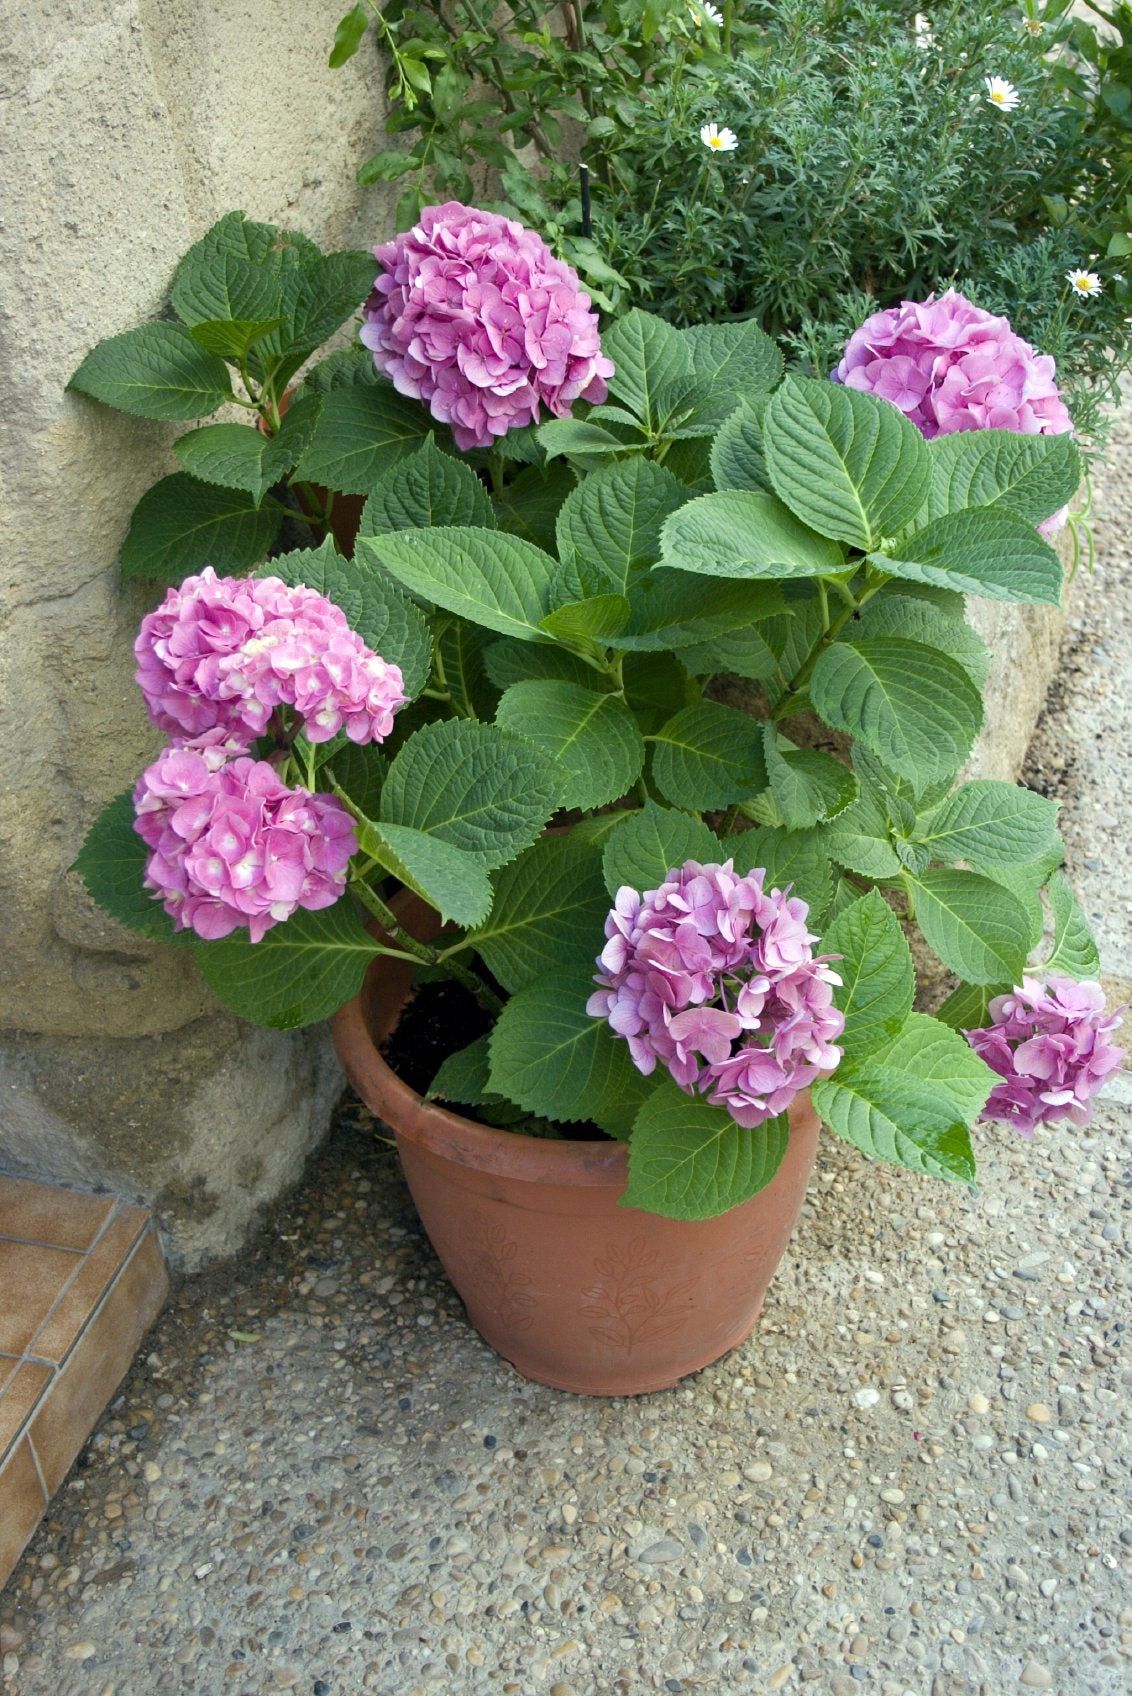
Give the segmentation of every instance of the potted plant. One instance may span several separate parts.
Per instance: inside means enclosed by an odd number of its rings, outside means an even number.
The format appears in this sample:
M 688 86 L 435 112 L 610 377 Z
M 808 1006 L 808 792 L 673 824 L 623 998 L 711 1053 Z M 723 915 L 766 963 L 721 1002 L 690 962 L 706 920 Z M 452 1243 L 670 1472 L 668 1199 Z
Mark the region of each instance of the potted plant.
M 95 822 L 76 864 L 93 896 L 127 925 L 190 948 L 207 983 L 235 1013 L 283 1029 L 333 1016 L 338 1051 L 357 1088 L 392 1127 L 425 1226 L 483 1335 L 526 1374 L 572 1390 L 625 1394 L 667 1386 L 737 1343 L 753 1324 L 804 1193 L 820 1122 L 868 1154 L 934 1177 L 975 1181 L 971 1126 L 987 1111 L 1027 1132 L 1052 1117 L 1087 1118 L 1092 1097 L 1118 1063 L 1086 923 L 1063 877 L 1054 804 L 1004 782 L 954 783 L 981 723 L 985 650 L 963 618 L 964 595 L 1056 604 L 1062 566 L 1038 530 L 1074 493 L 1080 465 L 1072 435 L 966 429 L 931 440 L 873 387 L 786 376 L 772 342 L 751 322 L 680 329 L 633 311 L 599 338 L 578 280 L 526 230 L 467 208 L 444 207 L 385 249 L 361 335 L 427 434 L 384 469 L 339 480 L 367 498 L 352 559 L 323 542 L 275 556 L 252 578 L 194 574 L 141 622 L 137 681 L 170 746 Z M 935 1016 L 915 1010 L 911 926 L 958 982 Z M 338 419 L 316 466 L 329 485 L 374 444 Z M 758 719 L 716 700 L 709 679 L 734 670 L 763 691 Z M 1054 930 L 1038 978 L 1028 964 L 1046 929 L 1046 901 Z M 838 751 L 811 747 L 815 721 Z

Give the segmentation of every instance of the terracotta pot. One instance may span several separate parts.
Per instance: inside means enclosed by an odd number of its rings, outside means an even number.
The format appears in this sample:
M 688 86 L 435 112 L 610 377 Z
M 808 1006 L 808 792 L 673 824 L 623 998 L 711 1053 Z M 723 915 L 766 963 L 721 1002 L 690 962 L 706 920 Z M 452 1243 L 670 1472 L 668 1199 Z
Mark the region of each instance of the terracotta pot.
M 359 528 L 366 497 L 359 495 L 336 494 L 330 517 L 330 530 L 340 554 L 351 557 Z M 324 509 L 329 492 L 323 485 L 309 484 L 310 488 L 319 504 L 319 509 Z M 287 414 L 295 388 L 288 388 L 279 399 L 279 413 L 281 418 Z M 316 512 L 300 488 L 294 490 L 300 508 L 311 516 Z M 263 420 L 258 418 L 257 427 L 262 434 L 267 434 Z
M 373 1112 L 392 1128 L 412 1196 L 430 1240 L 480 1335 L 526 1377 L 563 1390 L 596 1395 L 635 1395 L 668 1388 L 743 1342 L 758 1320 L 768 1284 L 789 1241 L 815 1158 L 819 1124 L 806 1095 L 790 1110 L 791 1134 L 784 1162 L 768 1187 L 751 1200 L 710 1221 L 680 1222 L 617 1206 L 627 1180 L 627 1149 L 620 1142 L 537 1139 L 480 1125 L 423 1099 L 393 1073 L 378 1048 L 396 1026 L 411 987 L 409 964 L 383 958 L 374 961 L 359 996 L 340 1010 L 331 1022 L 335 1046 L 352 1085 Z M 402 923 L 424 941 L 438 933 L 439 916 L 415 897 L 402 895 L 394 905 Z

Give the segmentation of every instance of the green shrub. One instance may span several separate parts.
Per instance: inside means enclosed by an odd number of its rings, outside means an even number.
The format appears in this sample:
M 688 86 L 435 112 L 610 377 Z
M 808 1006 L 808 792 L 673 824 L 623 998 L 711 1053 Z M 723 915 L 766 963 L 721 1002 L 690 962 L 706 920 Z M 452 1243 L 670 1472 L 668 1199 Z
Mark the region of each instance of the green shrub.
M 1089 435 L 1132 352 L 1127 326 L 1132 293 L 1119 267 L 1132 242 L 1132 6 L 1072 18 L 1066 0 L 936 4 L 919 11 L 912 0 L 788 0 L 726 7 L 718 28 L 689 0 L 566 5 L 557 31 L 555 15 L 519 2 L 498 34 L 468 0 L 445 7 L 391 0 L 381 24 L 390 60 L 391 133 L 414 137 L 411 150 L 383 152 L 361 170 L 363 180 L 402 179 L 401 222 L 411 222 L 429 199 L 483 197 L 484 169 L 498 171 L 505 199 L 492 203 L 542 228 L 610 305 L 639 304 L 678 324 L 754 316 L 811 370 L 825 372 L 851 330 L 874 308 L 956 283 L 979 305 L 1007 314 L 1020 334 L 1054 357 L 1077 428 Z M 582 238 L 573 159 L 579 151 L 592 171 L 594 242 Z M 1092 300 L 1074 297 L 1064 274 L 1075 265 L 1099 270 L 1105 289 Z M 1015 111 L 996 110 L 986 98 L 985 77 L 1007 78 L 1021 95 Z M 709 120 L 733 129 L 737 150 L 712 155 L 698 137 Z M 339 61 L 376 9 L 358 5 L 340 29 Z

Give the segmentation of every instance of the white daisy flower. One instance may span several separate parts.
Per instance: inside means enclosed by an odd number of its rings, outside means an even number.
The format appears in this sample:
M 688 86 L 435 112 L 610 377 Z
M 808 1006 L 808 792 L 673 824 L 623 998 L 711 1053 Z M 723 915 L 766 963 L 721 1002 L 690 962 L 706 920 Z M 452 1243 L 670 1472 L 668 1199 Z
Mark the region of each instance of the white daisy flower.
M 1085 298 L 1097 296 L 1103 292 L 1103 284 L 1098 274 L 1086 269 L 1075 268 L 1066 273 L 1066 278 L 1072 290 L 1079 296 Z
M 718 27 L 724 24 L 724 16 L 722 11 L 707 0 L 695 0 L 695 3 L 689 4 L 689 10 L 697 22 L 701 22 L 705 18 Z
M 1013 111 L 1021 104 L 1021 97 L 1013 84 L 1006 79 L 996 76 L 988 76 L 984 79 L 988 102 L 1002 111 Z
M 700 131 L 700 139 L 709 150 L 727 152 L 736 150 L 738 143 L 735 133 L 728 127 L 721 128 L 713 122 L 704 125 Z
M 1044 27 L 1042 21 L 1034 17 L 1027 17 L 1022 20 L 1022 27 L 1024 31 L 1032 37 L 1037 38 L 1043 34 Z
M 922 50 L 929 50 L 935 45 L 934 36 L 928 19 L 924 14 L 918 13 L 914 20 L 914 33 L 913 37 L 915 46 Z

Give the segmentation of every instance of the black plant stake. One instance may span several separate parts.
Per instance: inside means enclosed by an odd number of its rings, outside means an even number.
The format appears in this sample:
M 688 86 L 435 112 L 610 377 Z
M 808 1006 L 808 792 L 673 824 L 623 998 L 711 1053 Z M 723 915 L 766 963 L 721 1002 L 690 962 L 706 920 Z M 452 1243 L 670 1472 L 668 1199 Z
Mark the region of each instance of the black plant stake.
M 581 234 L 587 238 L 592 238 L 592 224 L 589 171 L 587 165 L 579 164 L 579 175 L 581 206 Z

